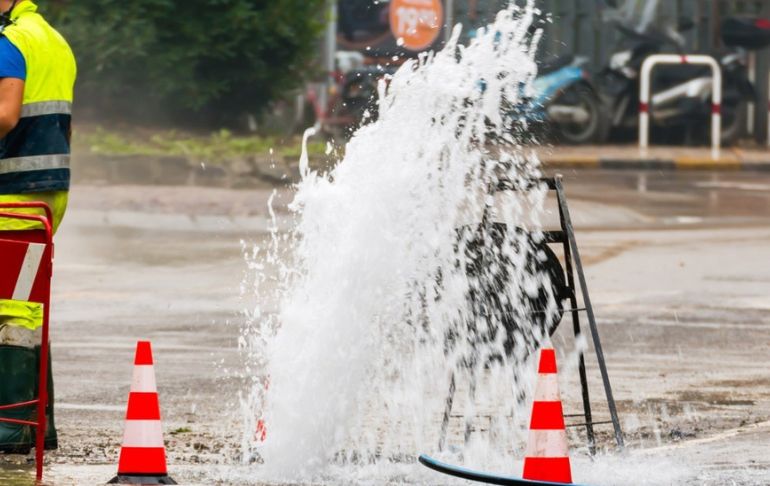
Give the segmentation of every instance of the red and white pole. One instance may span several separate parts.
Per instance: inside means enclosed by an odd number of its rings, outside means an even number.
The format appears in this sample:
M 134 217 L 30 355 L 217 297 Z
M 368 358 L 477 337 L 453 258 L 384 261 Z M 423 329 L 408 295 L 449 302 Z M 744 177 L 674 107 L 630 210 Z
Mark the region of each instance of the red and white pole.
M 722 93 L 722 75 L 721 68 L 716 60 L 712 56 L 701 55 L 655 54 L 646 58 L 642 67 L 640 84 L 639 129 L 639 145 L 641 150 L 646 150 L 649 145 L 649 131 L 650 127 L 649 114 L 651 102 L 651 76 L 653 68 L 659 64 L 696 64 L 709 66 L 712 71 L 712 127 L 711 131 L 712 145 L 712 158 L 718 158 L 721 146 L 721 115 Z

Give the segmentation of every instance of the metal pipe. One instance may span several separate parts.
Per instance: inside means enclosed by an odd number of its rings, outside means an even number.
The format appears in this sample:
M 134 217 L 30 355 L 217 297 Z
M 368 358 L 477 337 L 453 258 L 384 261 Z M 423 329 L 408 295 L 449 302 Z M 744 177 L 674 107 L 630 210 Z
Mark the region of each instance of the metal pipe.
M 48 220 L 53 224 L 53 214 L 50 206 L 43 202 L 31 201 L 33 202 L 0 202 L 0 209 L 20 209 L 18 208 L 28 209 L 33 208 L 38 209 L 42 209 L 45 213 Z
M 323 89 L 319 95 L 319 102 L 322 112 L 326 113 L 328 108 L 329 94 L 334 81 L 332 77 L 336 67 L 337 31 L 338 9 L 337 0 L 327 0 L 326 14 L 327 18 L 327 24 L 324 39 L 324 76 Z
M 30 401 L 5 405 L 0 406 L 0 411 L 5 410 L 10 410 L 18 408 L 22 408 L 37 404 L 39 400 L 35 399 Z M 7 419 L 0 417 L 0 423 L 4 422 Z
M 454 11 L 454 0 L 445 0 L 445 42 L 449 41 L 452 35 L 452 31 L 454 27 L 455 18 Z
M 748 56 L 748 77 L 752 86 L 757 86 L 757 59 L 755 51 L 749 51 Z M 755 129 L 755 106 L 754 99 L 747 104 L 747 124 L 746 126 L 748 135 L 754 135 Z
M 37 427 L 37 423 L 31 421 L 18 419 L 4 418 L 2 423 L 5 423 L 17 425 L 22 425 L 26 426 Z

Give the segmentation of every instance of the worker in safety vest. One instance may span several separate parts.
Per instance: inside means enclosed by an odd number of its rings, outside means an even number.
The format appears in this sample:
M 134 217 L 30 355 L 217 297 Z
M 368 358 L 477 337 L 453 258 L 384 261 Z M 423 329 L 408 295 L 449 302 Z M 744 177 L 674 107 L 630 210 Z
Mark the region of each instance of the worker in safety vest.
M 75 58 L 67 42 L 37 11 L 37 5 L 30 0 L 0 0 L 0 138 L 0 202 L 44 201 L 53 209 L 55 229 L 59 225 L 66 209 L 70 175 L 69 162 L 70 156 L 71 110 L 76 72 Z M 38 395 L 37 375 L 43 311 L 40 305 L 28 302 L 0 300 L 0 405 L 25 402 Z M 29 426 L 0 423 L 0 452 L 27 453 L 33 445 L 33 432 Z M 38 223 L 0 219 L 0 237 L 16 232 L 41 229 Z M 53 387 L 51 379 L 49 387 L 48 427 L 46 433 L 46 448 L 57 448 L 57 440 L 53 417 Z M 0 417 L 34 420 L 34 407 L 0 411 Z

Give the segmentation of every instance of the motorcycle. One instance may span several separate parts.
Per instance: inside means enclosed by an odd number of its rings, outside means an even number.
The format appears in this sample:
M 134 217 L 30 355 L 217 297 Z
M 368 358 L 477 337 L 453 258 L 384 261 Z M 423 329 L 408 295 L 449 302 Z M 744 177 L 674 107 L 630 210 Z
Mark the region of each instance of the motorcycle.
M 624 132 L 634 133 L 638 127 L 639 111 L 640 77 L 642 65 L 649 55 L 661 53 L 692 54 L 683 50 L 683 33 L 693 28 L 695 24 L 689 19 L 681 18 L 676 29 L 660 30 L 649 24 L 644 29 L 635 29 L 621 23 L 616 26 L 628 43 L 628 48 L 615 53 L 610 59 L 609 65 L 597 75 L 597 85 L 601 99 L 610 113 L 608 134 L 620 135 Z M 687 143 L 700 142 L 708 137 L 709 118 L 712 112 L 711 102 L 713 85 L 711 71 L 707 66 L 686 65 L 666 65 L 657 67 L 652 80 L 651 117 L 652 127 L 670 137 L 683 134 Z M 729 50 L 709 53 L 719 62 L 723 76 L 722 130 L 721 136 L 723 145 L 734 144 L 743 133 L 748 105 L 756 99 L 756 92 L 748 77 L 747 63 L 748 57 L 744 49 L 737 46 Z
M 345 135 L 349 137 L 357 128 L 366 123 L 376 121 L 379 115 L 378 95 L 379 83 L 383 80 L 386 84 L 390 76 L 395 73 L 397 66 L 389 65 L 366 65 L 348 72 L 345 77 L 341 94 L 341 110 L 354 120 L 346 129 Z
M 357 128 L 366 123 L 376 120 L 378 116 L 378 88 L 380 80 L 387 82 L 389 76 L 393 74 L 397 67 L 392 65 L 375 65 L 367 64 L 364 56 L 356 52 L 340 51 L 336 53 L 336 71 L 330 74 L 333 82 L 328 88 L 326 99 L 318 94 L 327 87 L 321 85 L 310 85 L 304 99 L 311 105 L 318 131 L 333 139 L 343 141 L 348 139 Z

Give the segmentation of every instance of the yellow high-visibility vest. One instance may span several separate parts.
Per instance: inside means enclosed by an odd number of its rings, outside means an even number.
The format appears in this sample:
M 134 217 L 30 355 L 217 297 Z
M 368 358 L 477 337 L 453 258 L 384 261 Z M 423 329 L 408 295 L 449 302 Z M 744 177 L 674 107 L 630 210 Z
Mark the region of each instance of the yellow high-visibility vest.
M 58 227 L 66 208 L 70 177 L 70 150 L 72 101 L 77 68 L 73 53 L 65 40 L 37 11 L 38 7 L 30 0 L 26 0 L 16 5 L 10 16 L 12 23 L 1 33 L 22 53 L 27 67 L 21 116 L 18 124 L 0 143 L 0 202 L 42 201 L 48 203 L 54 214 L 53 228 Z M 36 331 L 42 324 L 42 311 L 39 304 L 0 299 L 0 343 L 25 346 L 34 341 L 26 331 Z M 38 223 L 0 218 L 0 232 L 40 228 Z M 39 212 L 36 210 L 14 210 L 14 212 Z
M 2 33 L 23 55 L 26 66 L 26 76 L 21 117 L 18 124 L 0 143 L 0 202 L 42 200 L 52 206 L 55 216 L 54 226 L 58 226 L 67 204 L 66 192 L 69 188 L 70 178 L 70 153 L 71 115 L 74 87 L 77 71 L 75 59 L 71 49 L 64 38 L 37 12 L 38 6 L 30 0 L 26 0 L 16 6 L 10 16 L 12 23 Z M 0 220 L 0 230 L 17 230 L 34 228 L 36 223 Z

